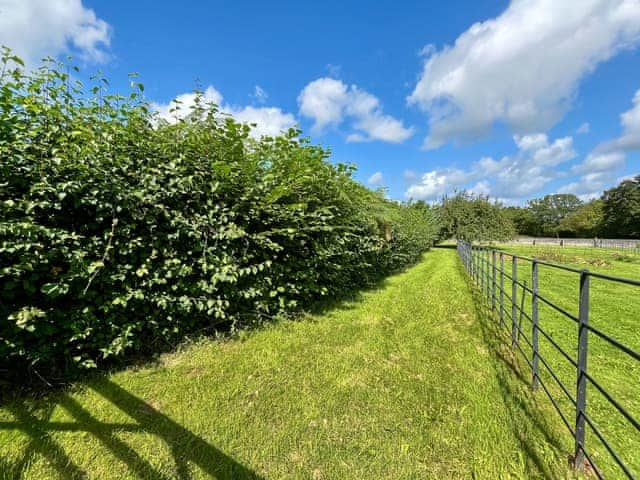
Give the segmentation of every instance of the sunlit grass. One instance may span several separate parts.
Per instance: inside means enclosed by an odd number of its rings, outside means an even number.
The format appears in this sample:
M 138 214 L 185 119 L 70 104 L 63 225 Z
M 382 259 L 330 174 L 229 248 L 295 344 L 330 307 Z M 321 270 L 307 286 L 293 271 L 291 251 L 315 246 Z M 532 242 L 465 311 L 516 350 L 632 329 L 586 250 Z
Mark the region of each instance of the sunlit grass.
M 479 311 L 454 250 L 437 249 L 426 254 L 422 263 L 350 301 L 296 321 L 281 322 L 225 342 L 207 340 L 161 358 L 159 362 L 98 378 L 37 401 L 20 400 L 0 408 L 0 470 L 3 478 L 84 478 L 107 479 L 145 478 L 402 479 L 433 478 L 558 478 L 568 476 L 567 457 L 572 447 L 551 411 L 529 391 L 527 372 L 520 367 L 493 324 Z
M 590 296 L 590 324 L 635 350 L 640 352 L 640 289 L 592 277 Z M 591 333 L 589 339 L 588 372 L 598 382 L 636 419 L 640 419 L 640 362 Z M 539 247 L 509 245 L 502 247 L 504 251 L 614 276 L 640 279 L 640 256 L 613 250 L 576 247 Z M 594 386 L 588 384 L 587 399 L 587 412 L 601 432 L 636 476 L 640 474 L 640 434 L 606 399 Z M 578 315 L 579 274 L 540 265 L 539 276 L 540 294 L 574 315 Z M 540 325 L 573 359 L 577 359 L 577 324 L 540 301 Z M 557 351 L 547 339 L 540 335 L 540 353 L 574 397 L 577 381 L 575 367 Z M 586 444 L 596 464 L 609 478 L 621 478 L 623 474 L 593 432 L 588 427 Z M 556 385 L 554 379 L 541 363 L 542 380 L 550 387 L 571 424 L 575 421 L 574 405 Z M 531 288 L 531 267 L 529 262 L 518 261 L 518 278 Z M 525 316 L 519 317 L 525 336 L 531 339 L 531 325 Z M 531 296 L 525 292 L 524 311 L 531 314 Z M 530 359 L 531 349 L 524 339 L 519 343 Z M 507 261 L 505 269 L 511 276 L 511 258 L 505 257 Z M 507 294 L 511 295 L 511 282 L 505 278 Z M 518 288 L 518 305 L 522 300 L 523 288 Z M 512 311 L 509 304 L 507 314 Z

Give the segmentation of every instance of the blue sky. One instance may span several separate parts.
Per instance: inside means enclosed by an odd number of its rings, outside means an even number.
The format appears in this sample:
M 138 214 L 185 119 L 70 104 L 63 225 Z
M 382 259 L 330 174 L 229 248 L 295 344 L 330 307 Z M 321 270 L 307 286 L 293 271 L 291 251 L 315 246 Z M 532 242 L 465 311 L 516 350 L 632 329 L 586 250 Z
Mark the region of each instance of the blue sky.
M 640 43 L 640 0 L 512 0 L 443 1 L 205 2 L 58 0 L 0 0 L 0 42 L 8 45 L 34 65 L 41 56 L 73 53 L 86 71 L 103 70 L 115 90 L 127 90 L 128 72 L 139 72 L 148 99 L 165 116 L 170 102 L 179 95 L 188 104 L 191 90 L 198 85 L 225 110 L 242 121 L 257 122 L 259 135 L 297 124 L 315 142 L 331 148 L 333 161 L 357 164 L 356 179 L 373 187 L 386 187 L 390 198 L 434 200 L 452 190 L 465 188 L 516 204 L 550 192 L 571 192 L 590 199 L 640 169 Z

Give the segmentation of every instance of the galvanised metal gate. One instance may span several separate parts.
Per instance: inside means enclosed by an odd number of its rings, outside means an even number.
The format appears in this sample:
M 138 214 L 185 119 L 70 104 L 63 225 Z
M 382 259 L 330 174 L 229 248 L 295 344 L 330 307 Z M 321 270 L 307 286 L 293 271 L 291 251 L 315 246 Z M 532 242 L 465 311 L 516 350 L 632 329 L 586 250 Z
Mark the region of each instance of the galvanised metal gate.
M 459 241 L 457 249 L 465 268 L 485 299 L 490 303 L 491 309 L 500 325 L 510 329 L 512 347 L 520 352 L 531 369 L 533 391 L 541 386 L 574 439 L 575 448 L 573 460 L 575 469 L 582 469 L 588 465 L 599 478 L 603 478 L 603 473 L 592 456 L 590 448 L 585 442 L 587 426 L 604 447 L 626 478 L 632 479 L 636 478 L 623 456 L 635 455 L 640 458 L 640 450 L 631 452 L 617 452 L 587 413 L 587 394 L 588 386 L 594 387 L 630 426 L 640 442 L 640 423 L 609 391 L 593 378 L 588 369 L 590 334 L 594 334 L 625 354 L 634 362 L 640 362 L 640 353 L 597 328 L 589 323 L 590 307 L 590 280 L 594 278 L 640 288 L 640 281 L 616 277 L 547 262 Z M 579 287 L 577 315 L 571 313 L 540 293 L 539 276 L 540 265 L 576 274 Z M 559 345 L 558 341 L 541 326 L 539 309 L 541 305 L 547 306 L 565 318 L 577 324 L 576 348 L 577 354 L 575 358 Z M 548 341 L 575 370 L 576 387 L 574 396 L 540 352 L 540 339 Z M 573 406 L 575 418 L 567 418 L 551 389 L 542 379 L 540 371 L 541 364 Z M 531 271 L 531 285 L 527 285 L 526 279 L 518 280 L 518 261 L 527 263 Z M 529 339 L 522 327 L 523 317 L 531 324 L 531 335 Z M 530 308 L 525 308 L 524 296 L 530 294 Z M 520 342 L 521 338 L 525 340 L 530 352 L 526 353 Z M 640 378 L 629 378 L 640 388 Z M 511 263 L 510 273 L 505 268 L 505 259 Z M 510 285 L 510 295 L 505 288 L 505 278 Z M 518 303 L 518 290 L 522 292 Z

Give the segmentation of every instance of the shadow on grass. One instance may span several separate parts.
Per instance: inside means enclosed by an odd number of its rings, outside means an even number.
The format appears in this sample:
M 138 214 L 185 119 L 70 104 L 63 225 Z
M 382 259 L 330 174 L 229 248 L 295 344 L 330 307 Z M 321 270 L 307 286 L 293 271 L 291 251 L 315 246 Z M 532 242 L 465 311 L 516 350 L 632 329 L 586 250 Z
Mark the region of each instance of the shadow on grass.
M 444 244 L 439 244 L 434 246 L 433 248 L 440 249 L 451 249 L 455 250 L 457 248 L 457 244 L 453 243 L 442 243 Z
M 419 264 L 423 257 L 404 266 L 372 278 L 366 283 L 345 291 L 337 297 L 323 299 L 312 302 L 293 312 L 287 317 L 273 317 L 259 324 L 248 322 L 235 331 L 231 324 L 219 323 L 184 335 L 178 342 L 170 343 L 163 338 L 148 342 L 146 351 L 133 352 L 100 367 L 95 371 L 78 370 L 66 373 L 58 378 L 45 378 L 38 373 L 29 369 L 25 371 L 19 370 L 15 374 L 7 375 L 8 370 L 0 368 L 0 406 L 21 399 L 34 399 L 61 391 L 73 384 L 81 385 L 94 379 L 109 375 L 130 367 L 144 368 L 156 364 L 162 354 L 178 351 L 184 347 L 204 339 L 212 339 L 233 340 L 240 331 L 244 335 L 250 334 L 266 324 L 274 325 L 284 321 L 308 320 L 308 315 L 322 315 L 334 310 L 342 311 L 356 309 L 366 295 L 388 287 L 388 278 L 404 273 Z
M 554 412 L 545 412 L 538 404 L 538 395 L 545 395 L 541 392 L 534 392 L 531 388 L 531 373 L 523 359 L 519 357 L 519 352 L 512 348 L 510 333 L 500 326 L 499 319 L 477 289 L 460 263 L 459 269 L 466 278 L 473 297 L 483 341 L 488 348 L 503 402 L 508 414 L 514 437 L 518 439 L 519 446 L 526 459 L 526 467 L 530 478 L 558 479 L 558 465 L 549 465 L 547 460 L 540 455 L 541 440 L 554 450 L 559 463 L 570 453 L 563 447 L 560 436 L 554 427 L 555 423 Z
M 78 435 L 79 444 L 88 435 L 99 441 L 117 460 L 126 466 L 132 476 L 145 479 L 177 479 L 184 480 L 192 478 L 191 465 L 196 466 L 212 478 L 221 480 L 232 479 L 262 479 L 255 472 L 239 463 L 203 439 L 168 417 L 144 401 L 104 377 L 88 383 L 87 387 L 93 390 L 131 418 L 132 423 L 108 423 L 99 421 L 72 397 L 63 393 L 47 401 L 44 409 L 36 411 L 27 407 L 24 403 L 12 403 L 6 407 L 16 420 L 0 422 L 0 430 L 20 430 L 30 438 L 20 458 L 9 461 L 0 457 L 0 479 L 21 479 L 25 468 L 39 456 L 45 459 L 61 478 L 82 479 L 93 476 L 74 463 L 65 450 L 50 434 L 57 432 L 71 432 Z M 138 433 L 153 436 L 162 440 L 170 449 L 174 464 L 170 473 L 160 471 L 140 455 L 130 446 L 115 435 L 119 432 Z M 75 420 L 67 422 L 53 422 L 49 420 L 56 406 L 63 408 Z
M 195 465 L 212 478 L 219 479 L 261 479 L 258 474 L 237 462 L 203 439 L 168 417 L 144 401 L 109 380 L 108 375 L 128 365 L 148 366 L 157 360 L 157 356 L 130 357 L 127 363 L 77 380 L 76 385 L 93 390 L 135 421 L 128 423 L 106 423 L 98 420 L 65 390 L 69 383 L 61 384 L 53 388 L 31 390 L 12 394 L 3 407 L 14 416 L 14 421 L 0 421 L 0 431 L 19 430 L 29 437 L 27 445 L 19 458 L 7 460 L 0 455 L 0 479 L 21 478 L 26 467 L 39 457 L 44 459 L 62 478 L 83 479 L 91 475 L 73 462 L 68 453 L 51 435 L 56 432 L 68 432 L 79 435 L 78 443 L 88 434 L 109 450 L 115 460 L 126 465 L 133 477 L 148 479 L 191 479 L 190 465 Z M 136 433 L 151 435 L 164 441 L 171 451 L 174 464 L 172 473 L 161 472 L 125 442 L 117 437 L 118 432 Z M 341 297 L 315 303 L 307 312 L 318 315 L 335 310 L 355 310 L 366 294 L 388 287 L 390 276 L 404 273 L 416 264 L 411 264 L 386 276 L 380 276 L 365 287 L 346 293 Z M 57 406 L 63 409 L 75 420 L 68 422 L 54 422 L 49 419 Z M 279 323 L 277 318 L 272 323 Z

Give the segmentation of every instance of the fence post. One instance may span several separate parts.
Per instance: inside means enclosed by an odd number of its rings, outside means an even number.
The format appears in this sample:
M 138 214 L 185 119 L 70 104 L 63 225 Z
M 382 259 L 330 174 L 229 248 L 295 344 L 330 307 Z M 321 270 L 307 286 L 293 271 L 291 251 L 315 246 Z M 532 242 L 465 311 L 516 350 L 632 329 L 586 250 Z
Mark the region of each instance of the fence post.
M 480 290 L 482 294 L 483 298 L 485 295 L 484 285 L 485 279 L 485 268 L 484 255 L 484 251 L 482 248 L 480 251 Z
M 532 265 L 532 344 L 533 355 L 532 360 L 532 387 L 534 391 L 538 389 L 539 379 L 538 377 L 539 373 L 539 363 L 538 326 L 539 322 L 538 305 L 538 270 L 539 266 L 538 261 L 534 258 Z
M 512 322 L 512 348 L 516 346 L 517 338 L 517 258 L 514 256 L 512 256 L 512 314 L 511 318 Z
M 491 285 L 490 287 L 491 270 L 490 253 L 488 248 L 485 251 L 485 262 L 486 266 L 485 279 L 485 295 L 489 303 L 490 300 Z
M 574 469 L 583 469 L 585 458 L 584 448 L 585 434 L 585 421 L 587 374 L 588 333 L 590 277 L 588 270 L 582 270 L 580 278 L 579 303 L 578 344 L 577 390 L 576 399 L 576 415 Z
M 472 278 L 475 282 L 476 278 L 476 272 L 477 268 L 476 267 L 476 263 L 475 252 L 472 244 L 470 244 L 470 250 L 472 269 Z
M 490 293 L 491 289 L 490 284 L 490 262 L 489 258 L 490 258 L 488 246 L 485 250 L 485 256 L 484 254 L 485 262 L 485 290 L 484 294 L 487 299 L 488 303 L 490 299 Z
M 504 325 L 504 256 L 503 252 L 500 252 L 500 271 L 501 275 L 500 276 L 500 326 L 503 327 Z
M 476 267 L 476 273 L 474 279 L 477 284 L 478 281 L 478 267 L 480 266 L 478 262 L 478 249 L 476 248 L 473 249 L 474 260 Z
M 496 311 L 496 251 L 492 249 L 492 295 L 491 293 L 492 301 L 492 311 Z
M 471 269 L 471 276 L 474 281 L 475 279 L 475 261 L 473 247 L 470 243 L 469 246 L 470 261 Z

